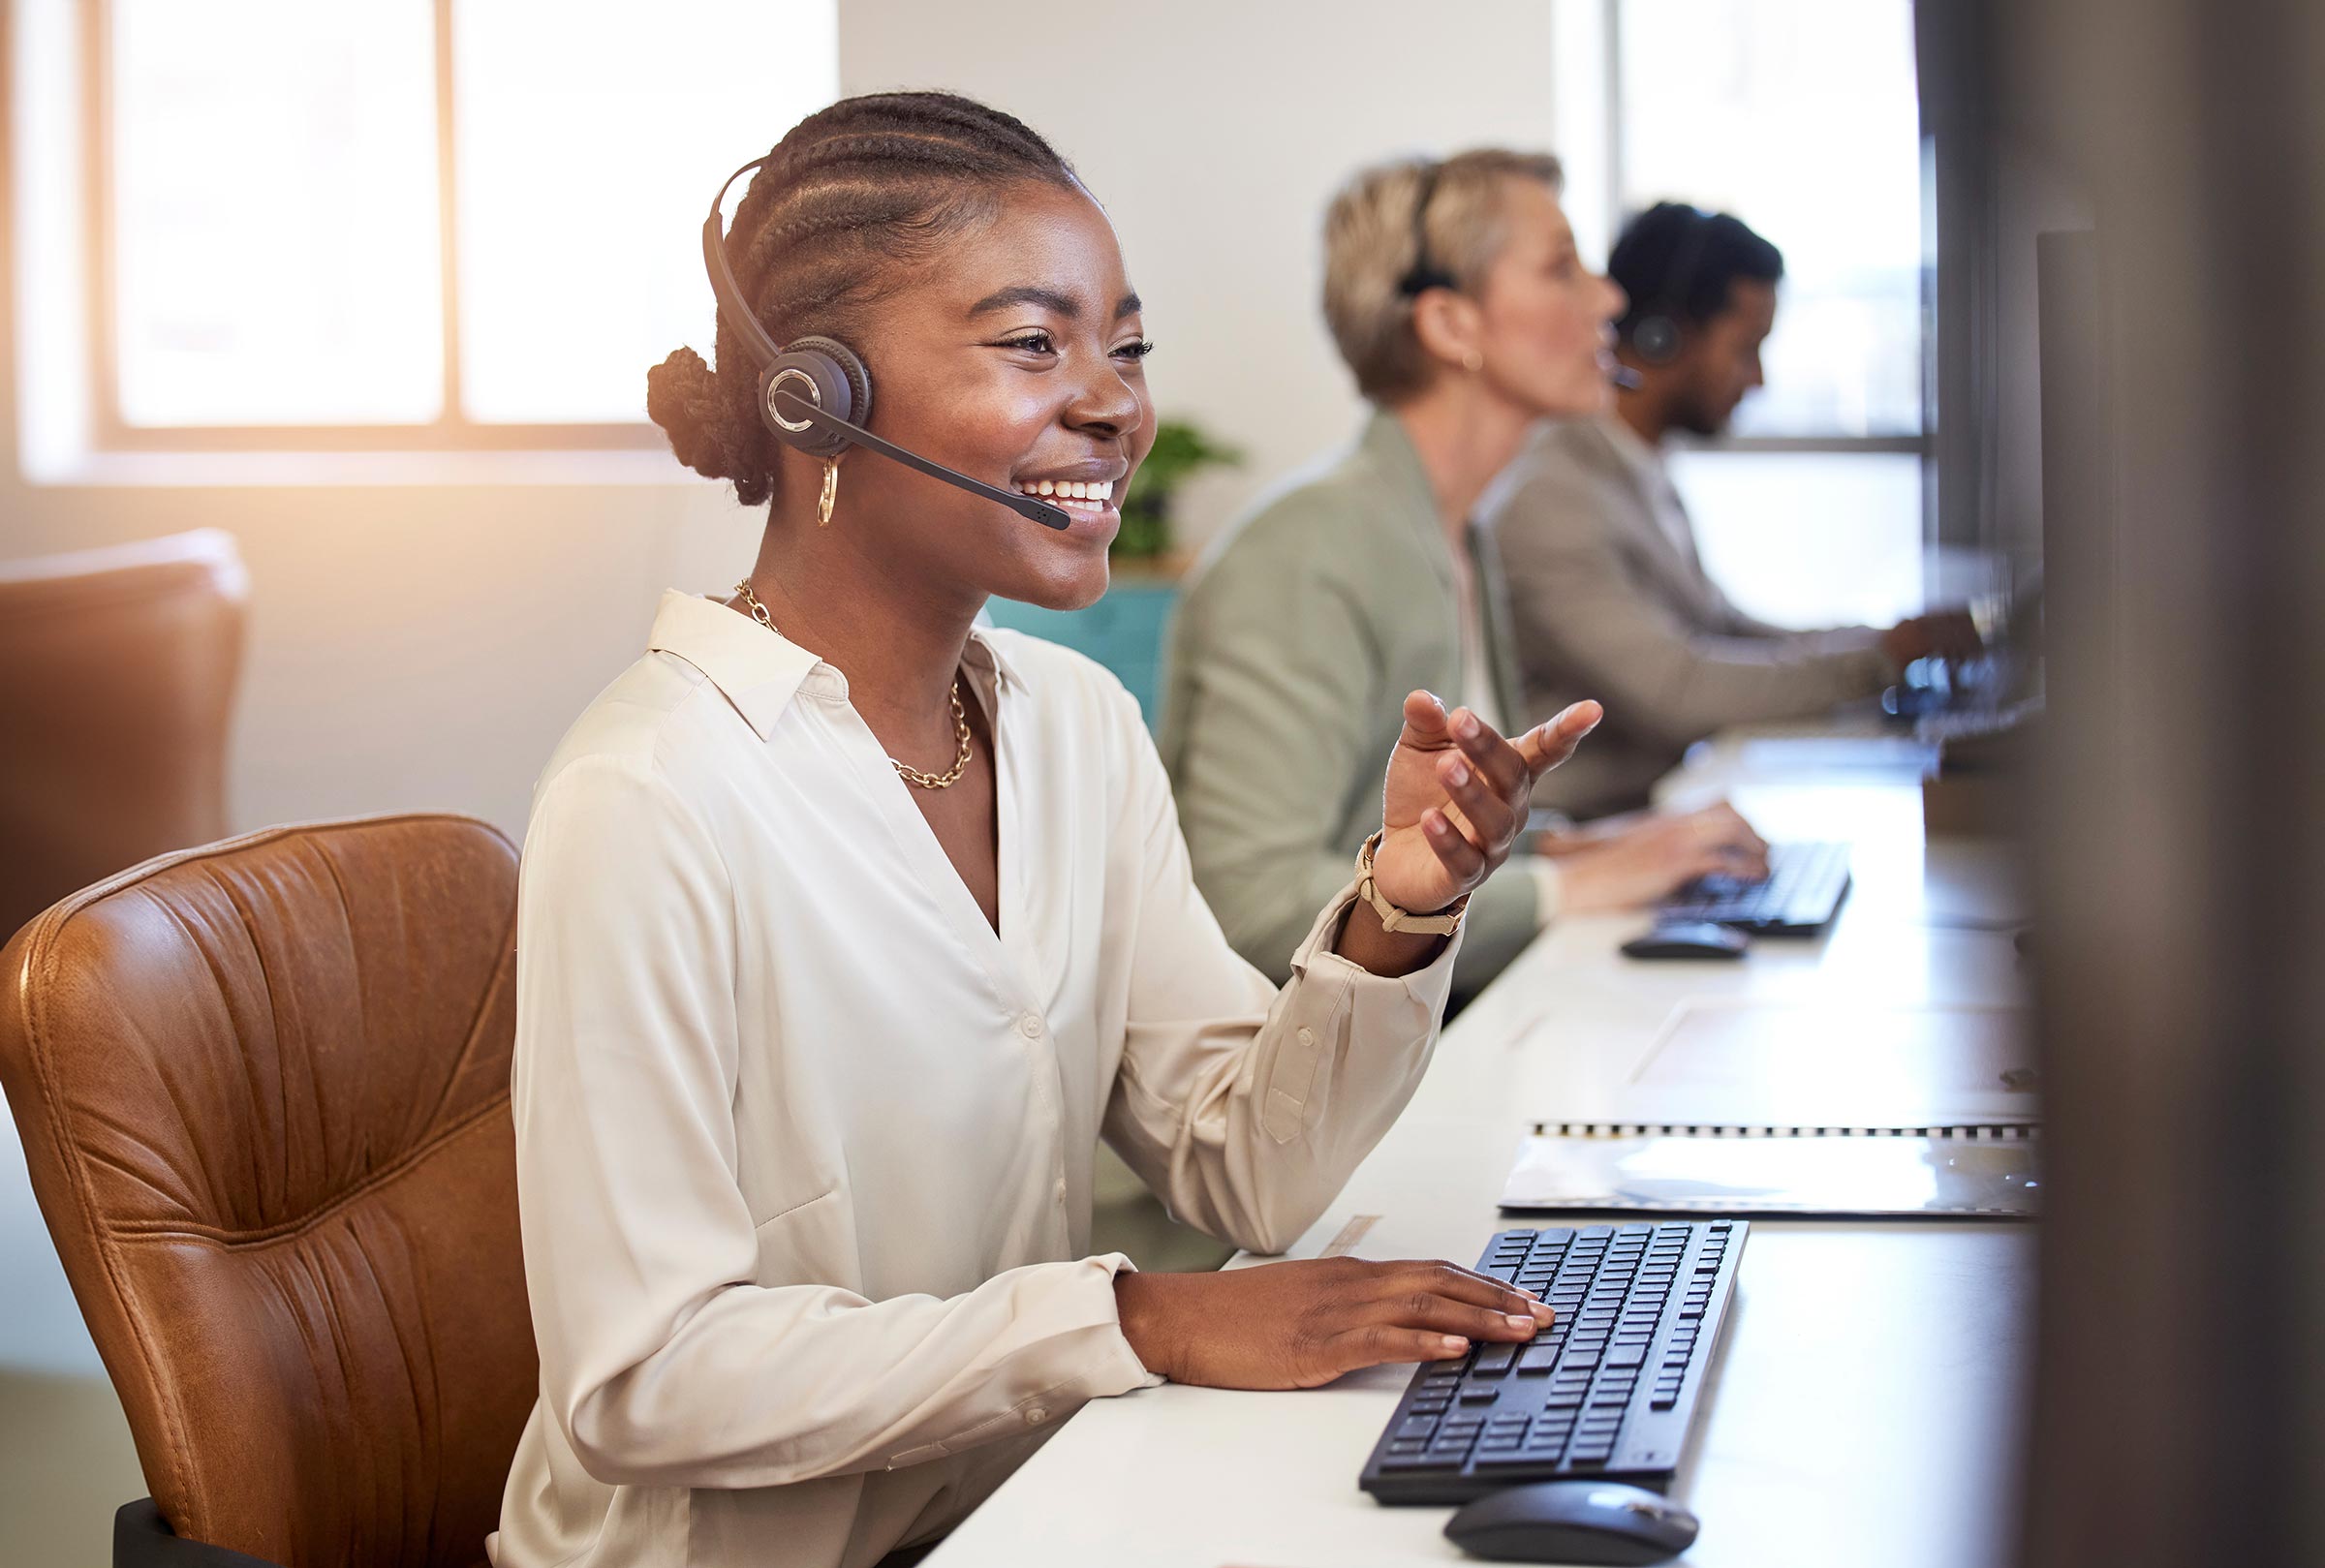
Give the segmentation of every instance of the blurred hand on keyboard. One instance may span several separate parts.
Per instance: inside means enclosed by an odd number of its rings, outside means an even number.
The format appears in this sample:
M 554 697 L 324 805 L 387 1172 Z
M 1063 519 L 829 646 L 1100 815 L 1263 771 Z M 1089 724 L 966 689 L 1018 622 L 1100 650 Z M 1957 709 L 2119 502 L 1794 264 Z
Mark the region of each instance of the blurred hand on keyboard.
M 1372 1262 L 1348 1257 L 1281 1262 L 1202 1275 L 1120 1272 L 1114 1281 L 1122 1330 L 1144 1367 L 1176 1382 L 1226 1388 L 1277 1390 L 1319 1386 L 1356 1369 L 1382 1364 L 1456 1360 L 1475 1341 L 1526 1341 L 1553 1321 L 1550 1308 L 1529 1292 L 1445 1261 Z
M 1618 834 L 1578 845 L 1560 843 L 1538 845 L 1539 851 L 1556 856 L 1562 878 L 1565 910 L 1577 913 L 1628 908 L 1653 903 L 1699 877 L 1723 876 L 1742 882 L 1759 881 L 1768 875 L 1768 845 L 1732 807 L 1724 803 L 1676 815 L 1643 817 Z M 1543 835 L 1545 839 L 1565 841 L 1567 835 Z
M 1983 646 L 1971 615 L 1962 610 L 1945 610 L 1918 616 L 1900 623 L 1881 635 L 1880 646 L 1885 656 L 1901 669 L 1921 658 L 1937 657 L 1954 661 L 1969 660 L 1982 652 Z

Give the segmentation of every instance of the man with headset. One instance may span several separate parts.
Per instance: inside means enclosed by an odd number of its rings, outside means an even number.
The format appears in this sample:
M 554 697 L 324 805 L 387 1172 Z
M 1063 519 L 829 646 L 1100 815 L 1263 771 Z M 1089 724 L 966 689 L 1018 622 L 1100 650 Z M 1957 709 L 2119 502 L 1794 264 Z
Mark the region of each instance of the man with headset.
M 1762 383 L 1759 348 L 1774 324 L 1782 261 L 1778 249 L 1736 218 L 1667 201 L 1637 216 L 1617 240 L 1606 270 L 1629 298 L 1617 328 L 1619 356 L 1629 371 L 1609 415 L 1542 425 L 1483 505 L 1504 566 L 1529 715 L 1542 717 L 1586 692 L 1602 696 L 1607 714 L 1590 748 L 1544 779 L 1536 802 L 1583 817 L 1635 807 L 1692 742 L 1732 723 L 1813 715 L 1881 691 L 1915 658 L 1968 656 L 1979 646 L 1968 617 L 1955 611 L 1917 617 L 1891 628 L 1795 631 L 1758 621 L 1738 609 L 1703 570 L 1686 510 L 1666 470 L 1661 446 L 1671 431 L 1719 435 L 1747 392 Z

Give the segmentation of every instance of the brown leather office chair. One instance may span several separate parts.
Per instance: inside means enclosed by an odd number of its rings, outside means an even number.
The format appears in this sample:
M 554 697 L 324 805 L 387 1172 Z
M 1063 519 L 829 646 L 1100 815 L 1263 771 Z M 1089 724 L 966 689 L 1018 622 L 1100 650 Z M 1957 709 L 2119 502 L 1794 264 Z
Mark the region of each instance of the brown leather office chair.
M 247 1556 L 298 1568 L 468 1568 L 481 1561 L 512 1453 L 537 1392 L 537 1364 L 521 1270 L 509 1079 L 512 1040 L 516 853 L 492 827 L 461 816 L 409 815 L 274 829 L 152 860 L 63 900 L 23 928 L 0 956 L 0 1081 L 20 1130 L 33 1185 L 81 1309 L 126 1411 L 152 1499 L 121 1510 L 115 1564 L 239 1565 Z
M 241 655 L 247 578 L 230 535 L 205 530 L 140 543 L 0 565 L 0 749 L 9 759 L 0 770 L 0 938 L 64 895 L 157 853 L 220 838 L 227 831 L 224 783 L 227 735 Z

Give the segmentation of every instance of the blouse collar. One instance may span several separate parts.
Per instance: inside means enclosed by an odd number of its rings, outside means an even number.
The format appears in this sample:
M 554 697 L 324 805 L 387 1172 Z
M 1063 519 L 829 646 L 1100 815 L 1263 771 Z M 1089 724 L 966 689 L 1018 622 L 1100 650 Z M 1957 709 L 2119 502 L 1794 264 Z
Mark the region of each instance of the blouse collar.
M 763 742 L 769 738 L 781 715 L 796 694 L 845 700 L 849 689 L 843 672 L 807 650 L 716 600 L 672 589 L 663 595 L 648 640 L 649 652 L 666 652 L 694 666 L 720 691 Z M 991 710 L 998 689 L 1022 689 L 1022 679 L 988 630 L 973 626 L 962 664 Z

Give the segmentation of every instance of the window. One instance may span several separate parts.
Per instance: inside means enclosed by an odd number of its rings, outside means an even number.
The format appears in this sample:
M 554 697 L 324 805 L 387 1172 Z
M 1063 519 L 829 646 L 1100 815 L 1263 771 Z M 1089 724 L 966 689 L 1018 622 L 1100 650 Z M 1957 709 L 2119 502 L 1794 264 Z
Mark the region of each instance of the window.
M 1664 198 L 1735 213 L 1779 246 L 1787 261 L 1779 320 L 1762 354 L 1767 384 L 1737 411 L 1737 436 L 1899 437 L 1922 434 L 1922 226 L 1918 110 L 1910 0 L 1622 0 L 1614 39 L 1619 71 L 1616 149 L 1619 202 L 1626 216 Z
M 1736 213 L 1782 249 L 1787 265 L 1776 326 L 1762 353 L 1767 384 L 1745 400 L 1727 436 L 1674 452 L 1673 477 L 1689 503 L 1707 568 L 1746 610 L 1785 625 L 1885 624 L 1920 606 L 1924 588 L 1924 287 L 1928 271 L 1912 0 L 1555 0 L 1560 145 L 1570 169 L 1568 203 L 1579 236 L 1602 254 L 1626 219 L 1661 199 Z
M 625 0 L 83 0 L 81 39 L 95 289 L 88 302 L 94 441 L 108 447 L 397 447 L 652 446 L 660 437 L 643 419 L 644 370 L 683 341 L 707 348 L 713 314 L 697 236 L 716 182 L 837 91 L 835 0 L 659 0 L 648 27 Z M 748 91 L 733 90 L 735 62 L 748 59 Z

